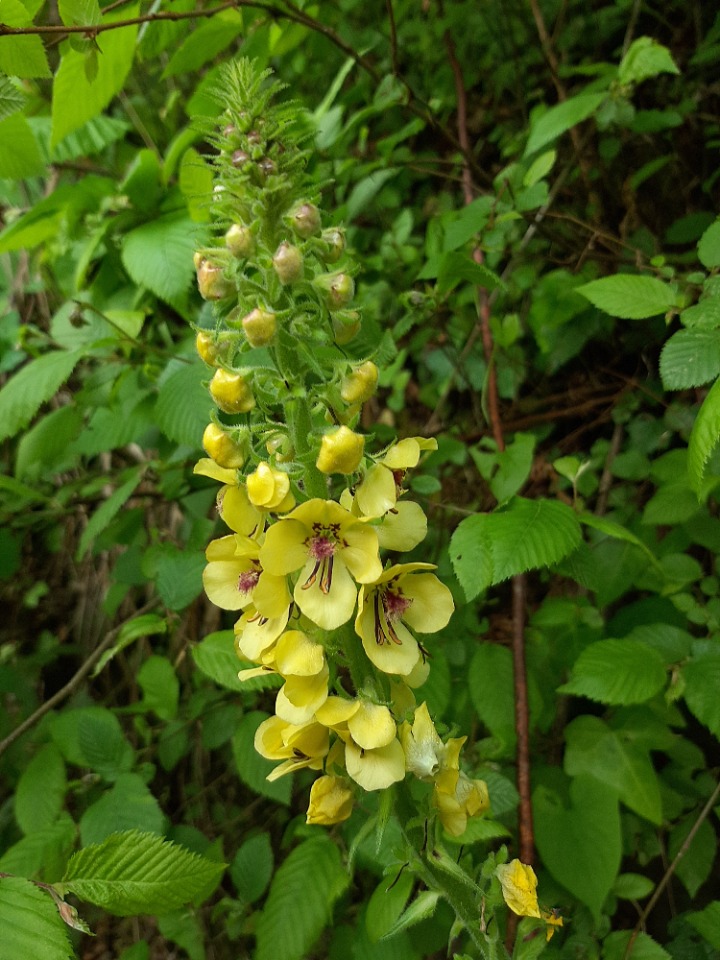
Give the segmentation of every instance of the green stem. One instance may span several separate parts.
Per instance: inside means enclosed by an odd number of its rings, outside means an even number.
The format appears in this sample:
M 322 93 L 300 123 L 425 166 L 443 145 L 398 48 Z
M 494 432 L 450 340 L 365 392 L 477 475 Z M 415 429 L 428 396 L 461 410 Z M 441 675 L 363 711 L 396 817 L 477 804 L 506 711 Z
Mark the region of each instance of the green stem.
M 365 653 L 360 639 L 349 624 L 342 628 L 341 637 L 342 649 L 346 657 L 354 689 L 359 695 L 364 694 L 377 701 L 383 699 L 380 692 L 380 686 L 375 669 Z

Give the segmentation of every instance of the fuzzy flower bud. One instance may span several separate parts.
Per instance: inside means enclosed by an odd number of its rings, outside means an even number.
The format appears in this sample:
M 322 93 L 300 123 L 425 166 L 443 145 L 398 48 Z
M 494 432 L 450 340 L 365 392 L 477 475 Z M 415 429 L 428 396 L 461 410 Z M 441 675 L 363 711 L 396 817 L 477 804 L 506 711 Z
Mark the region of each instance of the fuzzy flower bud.
M 327 826 L 347 820 L 351 814 L 353 805 L 353 793 L 344 779 L 329 775 L 325 775 L 317 779 L 311 787 L 306 823 Z
M 355 433 L 344 425 L 322 436 L 320 451 L 316 463 L 317 469 L 326 474 L 339 473 L 347 475 L 356 471 L 362 458 L 364 450 L 364 437 Z
M 202 440 L 202 445 L 208 456 L 221 467 L 236 469 L 242 467 L 245 460 L 244 452 L 236 442 L 215 423 L 210 423 L 205 429 Z
M 241 224 L 233 224 L 228 230 L 225 235 L 225 245 L 236 258 L 246 258 L 251 256 L 255 249 L 255 241 L 252 232 L 248 227 Z
M 196 341 L 196 350 L 201 359 L 207 364 L 211 366 L 216 366 L 218 358 L 218 351 L 215 339 L 210 333 L 201 330 L 197 332 Z
M 279 512 L 287 512 L 295 506 L 295 501 L 290 489 L 290 482 L 288 474 L 273 468 L 267 463 L 263 461 L 258 466 L 256 470 L 247 477 L 246 487 L 249 500 L 257 508 Z
M 360 329 L 361 325 L 361 320 L 360 313 L 355 310 L 343 310 L 332 313 L 332 320 L 335 341 L 338 345 L 342 346 L 348 343 L 356 336 Z
M 350 404 L 361 404 L 370 398 L 376 390 L 378 379 L 378 368 L 372 361 L 368 360 L 353 370 L 344 377 L 341 386 L 341 396 L 344 402 Z
M 288 436 L 281 434 L 276 434 L 266 441 L 266 448 L 269 454 L 274 457 L 279 462 L 288 462 L 293 460 L 294 456 L 294 450 L 291 442 Z
M 353 278 L 345 273 L 340 272 L 317 276 L 312 282 L 326 294 L 328 308 L 332 311 L 345 307 L 353 298 L 355 290 Z
M 242 319 L 242 326 L 248 341 L 252 347 L 261 347 L 270 344 L 274 340 L 277 329 L 276 313 L 257 307 Z
M 284 241 L 278 248 L 273 258 L 273 266 L 280 282 L 284 285 L 292 283 L 301 278 L 303 271 L 303 259 L 301 251 L 296 247 Z
M 315 205 L 308 203 L 303 203 L 292 211 L 290 215 L 290 221 L 292 228 L 299 237 L 308 238 L 319 231 L 321 226 L 321 218 L 319 210 Z
M 233 290 L 233 286 L 223 275 L 221 267 L 202 258 L 196 265 L 198 289 L 204 300 L 220 300 L 230 295 Z
M 321 238 L 326 245 L 326 249 L 322 255 L 323 260 L 328 263 L 333 263 L 337 262 L 345 251 L 345 239 L 344 234 L 339 228 L 330 228 L 322 232 Z
M 210 392 L 215 402 L 222 411 L 229 414 L 246 413 L 256 405 L 250 386 L 242 376 L 219 368 L 215 373 L 210 383 Z

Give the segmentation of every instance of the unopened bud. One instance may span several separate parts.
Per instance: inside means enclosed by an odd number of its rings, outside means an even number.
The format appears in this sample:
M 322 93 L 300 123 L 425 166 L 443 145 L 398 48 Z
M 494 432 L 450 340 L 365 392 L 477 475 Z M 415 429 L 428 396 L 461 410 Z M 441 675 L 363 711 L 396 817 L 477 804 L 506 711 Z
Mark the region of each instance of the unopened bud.
M 236 258 L 246 258 L 251 256 L 255 249 L 255 239 L 249 227 L 239 224 L 233 224 L 228 230 L 225 235 L 225 245 Z
M 255 405 L 255 400 L 248 382 L 239 374 L 229 372 L 219 367 L 215 373 L 210 383 L 210 392 L 215 402 L 222 411 L 230 414 L 245 413 L 251 410 Z
M 245 454 L 241 447 L 215 423 L 210 423 L 205 429 L 202 440 L 202 445 L 208 456 L 220 466 L 231 469 L 241 468 L 245 460 Z
M 322 232 L 321 238 L 327 246 L 322 256 L 326 263 L 333 263 L 337 262 L 345 251 L 345 238 L 343 232 L 337 228 L 330 228 Z
M 242 326 L 248 341 L 252 347 L 260 347 L 268 345 L 274 340 L 277 329 L 277 322 L 275 313 L 257 307 L 242 319 Z
M 341 397 L 347 404 L 361 404 L 370 398 L 376 390 L 378 379 L 378 368 L 373 362 L 368 360 L 353 370 L 345 376 L 341 384 Z
M 232 165 L 237 168 L 241 168 L 251 160 L 250 155 L 244 151 L 239 149 L 234 151 L 231 158 Z
M 258 168 L 262 176 L 266 178 L 270 176 L 276 172 L 276 165 L 272 159 L 265 157 L 258 162 Z
M 197 279 L 199 294 L 206 300 L 219 300 L 229 296 L 234 290 L 233 285 L 225 278 L 221 267 L 202 258 L 197 268 Z
M 274 457 L 279 462 L 290 462 L 294 457 L 294 450 L 289 437 L 282 434 L 276 434 L 266 441 L 266 448 L 269 454 Z
M 307 238 L 313 235 L 319 231 L 321 226 L 321 218 L 319 210 L 315 205 L 308 203 L 303 204 L 295 208 L 290 215 L 290 222 L 294 231 L 302 238 Z
M 207 364 L 211 366 L 215 366 L 218 359 L 218 351 L 215 339 L 211 334 L 205 331 L 198 331 L 196 339 L 196 350 L 201 359 Z
M 326 474 L 339 473 L 347 475 L 356 471 L 362 458 L 364 450 L 364 437 L 355 433 L 346 426 L 340 426 L 322 437 L 320 450 L 316 463 L 317 469 Z
M 332 313 L 332 320 L 335 343 L 341 346 L 347 344 L 356 336 L 360 329 L 361 325 L 361 318 L 360 313 L 356 310 L 343 310 Z
M 349 274 L 340 272 L 321 275 L 314 279 L 313 283 L 325 292 L 330 311 L 344 308 L 354 297 L 354 281 Z
M 280 282 L 284 285 L 293 283 L 302 277 L 303 270 L 303 257 L 301 252 L 297 247 L 285 242 L 280 245 L 273 258 L 273 266 Z

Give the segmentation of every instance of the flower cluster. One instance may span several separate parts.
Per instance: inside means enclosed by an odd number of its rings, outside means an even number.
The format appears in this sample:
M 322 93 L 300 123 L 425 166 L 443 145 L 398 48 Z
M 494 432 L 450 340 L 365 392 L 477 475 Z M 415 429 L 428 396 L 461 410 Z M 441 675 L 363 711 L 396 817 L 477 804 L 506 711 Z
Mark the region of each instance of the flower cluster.
M 282 679 L 273 714 L 258 727 L 254 746 L 263 757 L 277 762 L 270 779 L 304 768 L 320 772 L 311 790 L 307 822 L 330 825 L 349 818 L 357 791 L 382 791 L 412 775 L 432 785 L 431 804 L 448 833 L 462 835 L 469 818 L 489 808 L 486 785 L 460 770 L 460 751 L 465 738 L 441 739 L 424 702 L 417 706 L 414 690 L 426 680 L 430 666 L 424 637 L 445 628 L 453 612 L 452 595 L 427 562 L 396 562 L 386 556 L 415 549 L 427 535 L 427 518 L 419 505 L 405 497 L 405 476 L 437 442 L 409 437 L 372 456 L 355 427 L 363 404 L 373 397 L 379 370 L 361 343 L 353 345 L 361 328 L 360 313 L 350 308 L 354 295 L 353 270 L 340 229 L 323 226 L 319 207 L 304 192 L 303 155 L 289 110 L 268 105 L 273 90 L 242 60 L 227 72 L 221 94 L 227 123 L 216 141 L 218 178 L 213 209 L 219 241 L 196 254 L 199 291 L 214 307 L 214 326 L 197 329 L 197 352 L 213 370 L 208 387 L 216 408 L 202 440 L 208 457 L 197 464 L 196 472 L 221 482 L 217 510 L 230 532 L 208 544 L 204 583 L 208 598 L 222 609 L 239 613 L 234 638 L 239 657 L 253 666 L 240 671 L 241 680 L 270 672 Z

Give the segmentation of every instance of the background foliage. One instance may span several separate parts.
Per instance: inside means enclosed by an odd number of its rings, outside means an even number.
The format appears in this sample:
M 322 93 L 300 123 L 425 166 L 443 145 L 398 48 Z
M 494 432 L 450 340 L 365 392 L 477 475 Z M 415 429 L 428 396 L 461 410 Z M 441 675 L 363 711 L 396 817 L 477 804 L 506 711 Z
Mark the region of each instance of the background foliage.
M 332 833 L 303 823 L 308 779 L 265 781 L 270 765 L 253 752 L 253 733 L 272 707 L 272 679 L 239 685 L 230 623 L 201 596 L 202 551 L 214 529 L 214 485 L 191 473 L 208 415 L 207 368 L 195 357 L 193 325 L 211 322 L 194 286 L 193 252 L 206 236 L 213 183 L 198 119 L 215 116 L 209 91 L 222 61 L 240 52 L 272 67 L 301 105 L 314 148 L 310 169 L 334 221 L 343 224 L 364 269 L 357 282 L 367 344 L 384 368 L 381 393 L 364 409 L 364 425 L 382 442 L 416 433 L 437 436 L 439 446 L 412 478 L 413 493 L 429 511 L 432 534 L 417 557 L 437 562 L 459 609 L 433 648 L 431 679 L 422 693 L 439 721 L 469 738 L 465 761 L 490 787 L 493 817 L 473 824 L 457 854 L 480 862 L 503 842 L 516 851 L 519 825 L 511 638 L 519 623 L 509 579 L 523 573 L 534 836 L 542 900 L 559 906 L 567 922 L 546 953 L 570 958 L 706 960 L 720 951 L 717 873 L 720 604 L 717 440 L 720 430 L 720 231 L 718 189 L 720 20 L 709 3 L 389 1 L 112 4 L 102 10 L 94 0 L 0 0 L 0 309 L 1 370 L 0 586 L 5 613 L 0 650 L 0 944 L 22 909 L 47 933 L 11 941 L 13 958 L 118 957 L 260 958 L 343 957 L 407 960 L 445 955 L 453 918 L 442 904 L 396 924 L 414 890 L 395 858 L 392 819 L 380 838 L 362 833 L 366 810 Z M 118 865 L 118 841 L 140 844 L 165 878 L 176 869 L 184 894 L 139 897 Z M 95 939 L 65 927 L 43 883 L 76 895 Z M 99 849 L 108 870 L 126 893 L 103 898 L 94 874 Z M 536 956 L 538 938 L 529 933 L 515 953 Z M 185 859 L 199 859 L 189 888 Z

